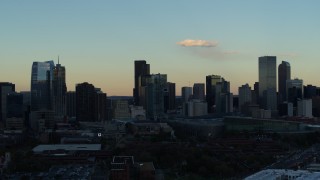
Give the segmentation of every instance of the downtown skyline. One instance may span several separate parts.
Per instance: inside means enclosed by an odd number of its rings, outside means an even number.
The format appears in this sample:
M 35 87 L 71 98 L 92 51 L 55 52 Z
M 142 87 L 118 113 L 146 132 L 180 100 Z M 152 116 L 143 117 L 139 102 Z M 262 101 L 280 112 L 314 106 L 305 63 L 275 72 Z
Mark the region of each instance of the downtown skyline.
M 177 95 L 180 95 L 181 87 L 205 82 L 205 76 L 213 74 L 220 75 L 230 82 L 231 90 L 234 94 L 238 94 L 237 88 L 247 82 L 252 87 L 254 83 L 258 81 L 258 57 L 267 55 L 272 56 L 277 56 L 277 66 L 284 60 L 291 64 L 292 78 L 303 79 L 304 85 L 311 84 L 319 86 L 320 82 L 317 78 L 319 63 L 318 45 L 320 41 L 320 23 L 317 19 L 320 13 L 317 9 L 320 3 L 316 1 L 301 2 L 297 1 L 270 1 L 266 2 L 260 1 L 232 2 L 204 1 L 200 4 L 195 1 L 173 2 L 168 1 L 156 2 L 141 1 L 121 3 L 97 1 L 93 3 L 82 1 L 72 1 L 55 3 L 36 1 L 26 2 L 0 2 L 0 19 L 2 23 L 0 31 L 0 81 L 15 83 L 17 91 L 30 91 L 31 66 L 33 61 L 47 61 L 53 59 L 56 64 L 59 54 L 61 64 L 66 67 L 66 78 L 68 90 L 74 91 L 76 83 L 89 82 L 100 88 L 110 96 L 117 95 L 125 95 L 132 96 L 132 89 L 134 85 L 134 60 L 145 60 L 151 65 L 150 72 L 155 73 L 168 74 L 168 81 L 176 83 Z

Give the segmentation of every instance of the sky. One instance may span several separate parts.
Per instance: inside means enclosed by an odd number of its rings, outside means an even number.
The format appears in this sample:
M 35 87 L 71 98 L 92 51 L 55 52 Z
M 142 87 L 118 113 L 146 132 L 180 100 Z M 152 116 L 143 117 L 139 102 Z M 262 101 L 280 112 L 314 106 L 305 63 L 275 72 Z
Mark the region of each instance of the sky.
M 238 87 L 246 83 L 253 87 L 254 82 L 258 81 L 258 56 L 277 56 L 277 64 L 284 60 L 291 64 L 292 78 L 303 79 L 305 85 L 310 84 L 320 86 L 319 78 L 320 58 L 319 52 L 320 34 L 320 1 L 316 0 L 267 0 L 218 0 L 164 0 L 160 1 L 142 0 L 116 0 L 112 1 L 98 0 L 91 1 L 83 0 L 58 0 L 54 1 L 32 0 L 2 0 L 0 4 L 0 82 L 11 82 L 16 84 L 16 91 L 30 91 L 31 67 L 33 61 L 41 61 L 54 60 L 56 64 L 59 55 L 61 65 L 66 66 L 66 78 L 68 91 L 74 90 L 77 83 L 88 82 L 101 89 L 110 96 L 131 95 L 134 84 L 134 60 L 146 60 L 150 65 L 151 73 L 158 73 L 167 74 L 169 82 L 175 82 L 178 96 L 183 86 L 191 86 L 195 83 L 205 83 L 205 76 L 213 74 L 220 75 L 230 82 L 232 92 L 238 94 Z

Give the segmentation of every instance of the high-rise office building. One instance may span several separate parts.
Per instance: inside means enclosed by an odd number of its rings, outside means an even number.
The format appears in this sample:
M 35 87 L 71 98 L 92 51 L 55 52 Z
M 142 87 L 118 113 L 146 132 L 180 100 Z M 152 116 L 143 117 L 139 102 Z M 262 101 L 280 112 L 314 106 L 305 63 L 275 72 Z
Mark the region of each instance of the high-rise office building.
M 44 62 L 33 62 L 32 68 L 31 81 L 31 111 L 46 110 L 53 110 L 53 76 L 54 62 L 52 61 L 48 61 Z
M 14 129 L 19 130 L 23 129 L 25 125 L 24 120 L 24 114 L 23 95 L 20 93 L 12 92 L 7 95 L 7 105 L 6 124 L 6 128 L 9 129 Z
M 107 100 L 106 93 L 103 93 L 99 88 L 95 88 L 92 84 L 85 82 L 86 83 L 77 84 L 76 87 L 76 117 L 77 121 L 85 121 L 89 122 L 98 121 L 100 122 L 106 120 L 107 116 L 106 114 L 107 110 Z
M 141 98 L 145 101 L 145 105 L 144 108 L 146 109 L 147 117 L 156 120 L 164 116 L 165 109 L 164 108 L 164 99 L 165 91 L 167 83 L 167 75 L 165 74 L 151 74 L 146 80 L 146 85 L 143 91 L 144 93 L 143 98 Z
M 15 84 L 10 83 L 6 82 L 0 82 L 0 122 L 4 123 L 5 119 L 6 121 L 7 113 L 7 95 L 10 93 L 15 91 Z
M 140 101 L 141 87 L 146 85 L 146 76 L 149 75 L 150 75 L 150 65 L 145 62 L 147 61 L 143 60 L 136 60 L 134 63 L 134 87 L 133 91 L 134 103 L 136 105 L 142 105 Z
M 205 100 L 205 84 L 203 83 L 195 83 L 193 87 L 193 99 L 197 99 L 203 101 Z
M 287 100 L 292 103 L 294 107 L 297 107 L 297 104 L 298 100 L 303 99 L 303 80 L 295 78 L 296 79 L 291 80 L 287 80 L 286 83 L 286 88 Z
M 252 93 L 251 87 L 247 84 L 245 84 L 238 88 L 239 98 L 239 108 L 242 113 L 244 108 L 245 109 L 246 108 L 242 106 L 249 105 L 252 101 L 252 96 L 251 91 Z
M 66 84 L 66 74 L 65 67 L 60 64 L 58 59 L 58 65 L 57 63 L 53 70 L 53 83 L 54 109 L 56 118 L 60 119 L 61 121 L 66 115 L 66 93 L 67 89 Z
M 67 116 L 70 117 L 76 117 L 76 92 L 72 91 L 74 92 L 67 92 L 66 95 L 66 108 Z
M 280 102 L 287 100 L 286 87 L 286 81 L 291 79 L 291 68 L 289 63 L 285 61 L 281 61 L 283 62 L 278 66 L 278 85 L 280 97 L 281 97 Z
M 167 82 L 166 85 L 166 87 L 164 91 L 164 104 L 165 112 L 172 110 L 176 109 L 175 108 L 176 91 L 175 90 L 175 83 Z
M 218 82 L 216 83 L 215 90 L 215 105 L 214 112 L 217 113 L 228 113 L 233 112 L 233 95 L 234 94 L 230 93 L 230 82 L 224 80 L 220 82 Z
M 276 90 L 277 88 L 276 81 L 277 83 L 276 74 L 276 57 L 274 56 L 262 56 L 264 57 L 259 57 L 259 92 L 260 106 L 265 109 L 273 111 L 277 110 L 277 94 Z
M 217 75 L 209 75 L 207 76 L 206 77 L 206 99 L 208 107 L 208 113 L 213 113 L 215 108 L 216 96 L 216 84 L 219 82 L 225 81 L 224 80 L 221 76 Z
M 95 121 L 103 122 L 104 121 L 107 119 L 107 94 L 102 92 L 101 89 L 97 88 L 96 87 L 95 96 L 95 115 L 94 117 Z
M 76 117 L 77 121 L 94 121 L 95 109 L 94 111 L 95 105 L 95 88 L 93 85 L 86 82 L 85 83 L 77 84 L 76 87 Z
M 181 94 L 183 103 L 187 103 L 188 101 L 192 99 L 192 87 L 182 87 L 181 90 Z

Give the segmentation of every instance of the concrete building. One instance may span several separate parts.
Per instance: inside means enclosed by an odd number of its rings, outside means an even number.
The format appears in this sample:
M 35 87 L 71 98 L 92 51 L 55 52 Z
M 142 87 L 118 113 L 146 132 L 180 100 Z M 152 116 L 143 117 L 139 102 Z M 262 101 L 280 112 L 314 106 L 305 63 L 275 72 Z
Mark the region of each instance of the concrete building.
M 312 114 L 312 99 L 302 99 L 304 100 L 299 100 L 297 104 L 298 104 L 298 108 L 297 106 L 298 111 L 297 115 L 300 116 L 311 118 L 313 117 Z
M 126 119 L 131 118 L 128 102 L 129 101 L 123 100 L 116 100 L 114 101 L 113 102 L 113 118 L 116 119 Z
M 198 99 L 192 99 L 194 100 L 190 100 L 187 104 L 186 102 L 188 110 L 187 113 L 188 113 L 187 115 L 188 117 L 203 116 L 208 114 L 207 109 L 207 103 L 202 101 Z
M 133 119 L 142 120 L 146 120 L 146 113 L 145 108 L 144 110 L 142 106 L 130 106 L 130 111 L 132 120 Z

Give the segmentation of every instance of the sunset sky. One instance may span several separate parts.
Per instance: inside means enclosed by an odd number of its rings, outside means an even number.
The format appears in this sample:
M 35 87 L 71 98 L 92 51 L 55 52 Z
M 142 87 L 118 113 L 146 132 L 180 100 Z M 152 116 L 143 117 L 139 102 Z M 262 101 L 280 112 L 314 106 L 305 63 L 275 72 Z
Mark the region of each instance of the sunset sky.
M 31 66 L 33 61 L 41 61 L 54 60 L 56 64 L 59 55 L 61 65 L 66 66 L 68 90 L 74 90 L 76 83 L 88 82 L 101 89 L 109 95 L 132 95 L 134 76 L 134 60 L 144 59 L 150 64 L 152 73 L 159 73 L 168 74 L 168 82 L 175 82 L 178 96 L 182 86 L 191 86 L 195 83 L 204 83 L 206 75 L 216 74 L 222 76 L 231 83 L 231 89 L 236 95 L 239 86 L 246 83 L 253 87 L 253 82 L 258 81 L 258 57 L 268 55 L 277 56 L 277 64 L 286 59 L 291 65 L 292 77 L 296 77 L 304 80 L 304 84 L 311 84 L 320 86 L 320 0 L 285 0 L 281 1 L 275 0 L 227 0 L 223 1 L 209 0 L 164 0 L 160 1 L 144 0 L 116 0 L 112 1 L 100 0 L 58 0 L 54 1 L 32 0 L 2 0 L 0 4 L 0 82 L 15 82 L 17 91 L 30 91 Z

